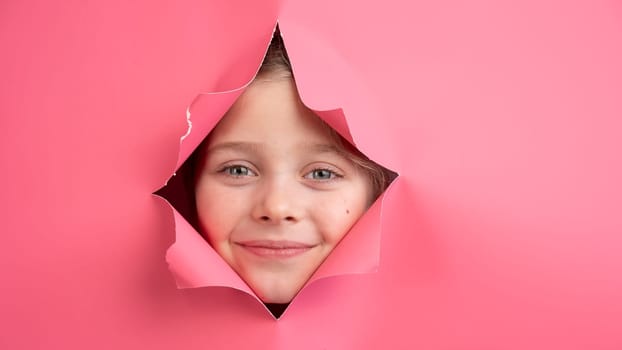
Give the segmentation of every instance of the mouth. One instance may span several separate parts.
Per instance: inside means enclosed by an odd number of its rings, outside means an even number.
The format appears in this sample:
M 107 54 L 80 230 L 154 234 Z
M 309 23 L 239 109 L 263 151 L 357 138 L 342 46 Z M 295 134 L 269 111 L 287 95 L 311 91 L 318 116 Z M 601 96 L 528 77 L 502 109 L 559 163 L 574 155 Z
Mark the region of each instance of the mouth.
M 302 254 L 312 249 L 315 245 L 292 241 L 282 241 L 260 240 L 235 242 L 235 244 L 255 255 L 266 258 L 282 259 L 294 257 Z

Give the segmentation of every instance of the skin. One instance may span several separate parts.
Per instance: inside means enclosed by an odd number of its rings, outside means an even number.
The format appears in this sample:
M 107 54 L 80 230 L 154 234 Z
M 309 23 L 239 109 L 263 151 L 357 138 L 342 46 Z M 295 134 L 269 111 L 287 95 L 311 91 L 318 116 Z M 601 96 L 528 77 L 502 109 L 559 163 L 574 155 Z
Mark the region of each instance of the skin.
M 369 206 L 372 197 L 369 177 L 351 161 L 316 115 L 302 104 L 292 78 L 263 80 L 259 79 L 250 85 L 212 132 L 202 152 L 196 178 L 195 194 L 200 228 L 212 246 L 245 281 L 265 303 L 289 303 L 324 260 Z

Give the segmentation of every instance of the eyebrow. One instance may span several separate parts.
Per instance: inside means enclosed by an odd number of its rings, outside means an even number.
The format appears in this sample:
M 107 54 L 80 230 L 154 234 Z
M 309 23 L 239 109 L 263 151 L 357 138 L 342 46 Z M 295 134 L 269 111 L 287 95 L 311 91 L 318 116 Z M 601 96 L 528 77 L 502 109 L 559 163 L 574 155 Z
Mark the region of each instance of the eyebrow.
M 333 144 L 314 144 L 306 143 L 301 145 L 301 148 L 308 149 L 316 152 L 317 153 L 335 153 L 341 156 L 346 156 L 348 152 L 344 149 L 337 146 Z
M 207 150 L 207 152 L 211 152 L 220 151 L 228 149 L 238 151 L 249 151 L 254 152 L 262 146 L 258 143 L 244 142 L 223 142 L 210 146 Z
M 223 142 L 210 146 L 207 150 L 207 152 L 216 152 L 226 150 L 230 150 L 246 152 L 257 152 L 257 150 L 262 148 L 262 144 L 250 142 Z M 299 145 L 299 149 L 308 150 L 317 153 L 333 153 L 347 157 L 347 151 L 333 144 L 315 143 L 303 143 Z

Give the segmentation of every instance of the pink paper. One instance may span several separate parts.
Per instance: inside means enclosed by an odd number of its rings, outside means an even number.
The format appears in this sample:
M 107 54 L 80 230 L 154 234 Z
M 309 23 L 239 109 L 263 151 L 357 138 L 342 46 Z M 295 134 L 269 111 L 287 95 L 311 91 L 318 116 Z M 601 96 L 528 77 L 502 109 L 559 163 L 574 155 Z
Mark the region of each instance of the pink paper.
M 3 165 L 0 308 L 0 349 L 219 349 L 622 349 L 621 180 L 622 6 L 612 1 L 419 2 L 385 1 L 381 3 L 319 0 L 311 2 L 195 1 L 84 2 L 4 1 L 0 13 L 0 134 L 0 159 Z M 401 174 L 383 202 L 377 272 L 318 279 L 305 287 L 278 322 L 243 287 L 178 289 L 164 258 L 175 238 L 175 216 L 166 202 L 151 195 L 169 179 L 179 160 L 179 138 L 187 131 L 186 110 L 210 92 L 239 89 L 252 78 L 278 19 L 305 103 L 319 110 L 342 110 L 354 143 L 367 155 Z M 240 54 L 255 63 L 249 69 L 231 70 Z M 329 268 L 342 252 L 336 250 L 321 268 Z M 312 85 L 326 82 L 325 89 L 313 92 Z M 376 111 L 366 115 L 363 105 Z
M 216 287 L 228 287 L 245 292 L 260 301 L 255 294 L 236 273 L 210 246 L 205 239 L 193 228 L 179 211 L 175 204 L 171 202 L 175 220 L 176 241 L 168 250 L 166 259 L 179 288 Z M 380 220 L 385 197 L 381 196 L 355 225 L 328 258 L 308 281 L 307 285 L 319 279 L 344 275 L 376 272 L 378 267 L 380 248 Z M 181 137 L 180 151 L 176 172 L 214 127 L 255 76 L 251 76 L 246 84 L 233 90 L 200 94 L 187 109 L 188 130 Z M 303 65 L 300 76 L 296 75 L 296 82 L 300 85 L 304 85 L 306 90 L 301 90 L 301 95 L 306 93 L 316 98 L 312 103 L 325 107 L 330 105 L 316 99 L 329 97 L 338 100 L 334 95 L 341 95 L 341 99 L 355 105 L 354 99 L 361 105 L 370 97 L 357 95 L 352 91 L 344 89 L 348 93 L 341 93 L 334 91 L 330 94 L 318 94 L 318 92 L 325 93 L 325 84 L 318 81 L 304 84 L 306 78 L 312 76 L 306 72 Z M 315 105 L 308 105 L 316 114 L 337 131 L 347 140 L 356 144 L 350 132 L 347 119 L 342 109 L 317 110 Z M 254 60 L 244 61 L 240 58 L 234 58 L 235 67 L 248 72 L 256 71 L 260 68 Z M 367 119 L 375 117 L 368 114 L 374 112 L 373 108 L 363 108 L 367 114 L 354 115 L 355 119 Z M 327 43 L 316 42 L 313 51 L 320 54 L 326 50 Z M 302 32 L 296 39 L 311 45 L 312 39 L 309 34 Z M 292 64 L 295 74 L 299 73 L 296 56 L 292 56 Z M 269 43 L 264 35 L 263 39 L 265 52 Z M 221 83 L 231 85 L 222 77 Z M 357 84 L 341 82 L 344 86 Z M 288 33 L 282 30 L 282 36 L 287 37 Z M 176 196 L 188 196 L 176 192 Z M 248 57 L 255 58 L 256 54 Z M 333 78 L 335 82 L 341 81 Z

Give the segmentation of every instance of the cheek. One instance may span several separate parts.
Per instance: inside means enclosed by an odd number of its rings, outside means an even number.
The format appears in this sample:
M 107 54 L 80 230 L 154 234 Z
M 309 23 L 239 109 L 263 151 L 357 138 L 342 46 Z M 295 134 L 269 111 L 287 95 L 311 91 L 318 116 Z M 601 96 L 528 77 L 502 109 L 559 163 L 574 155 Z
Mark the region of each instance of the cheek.
M 324 241 L 329 244 L 335 245 L 346 235 L 349 230 L 358 220 L 363 215 L 367 208 L 367 197 L 365 191 L 340 193 L 338 196 L 332 196 L 323 199 L 321 205 L 316 205 L 315 217 L 323 236 Z
M 197 214 L 202 234 L 206 235 L 210 243 L 214 244 L 220 241 L 227 240 L 229 235 L 236 223 L 242 204 L 235 201 L 240 196 L 236 196 L 219 186 L 206 183 L 198 183 L 195 190 Z

